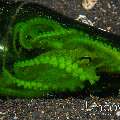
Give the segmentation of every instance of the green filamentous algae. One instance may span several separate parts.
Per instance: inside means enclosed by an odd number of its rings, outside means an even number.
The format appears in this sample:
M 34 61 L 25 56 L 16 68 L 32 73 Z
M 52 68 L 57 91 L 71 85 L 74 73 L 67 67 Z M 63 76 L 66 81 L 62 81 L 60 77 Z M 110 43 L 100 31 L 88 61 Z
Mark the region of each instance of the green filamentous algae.
M 85 82 L 91 83 L 91 86 L 101 79 L 100 72 L 113 73 L 120 74 L 120 52 L 119 47 L 110 44 L 106 36 L 107 33 L 103 36 L 102 32 L 98 31 L 95 29 L 77 22 L 59 14 L 46 8 L 36 4 L 31 3 L 19 5 L 14 3 L 6 4 L 10 12 L 8 12 L 8 16 L 4 15 L 6 13 L 2 13 L 4 18 L 8 23 L 8 26 L 4 30 L 5 26 L 1 28 L 6 32 L 1 31 L 1 35 L 3 39 L 1 40 L 3 44 L 5 49 L 0 54 L 1 59 L 0 89 L 0 94 L 5 95 L 15 96 L 22 97 L 27 97 L 42 96 L 48 93 L 55 92 L 63 92 L 67 90 L 73 92 L 77 90 L 82 90 L 85 86 Z M 16 12 L 14 16 L 12 11 L 16 6 Z M 0 3 L 3 7 L 6 3 Z M 9 18 L 12 20 L 9 22 Z

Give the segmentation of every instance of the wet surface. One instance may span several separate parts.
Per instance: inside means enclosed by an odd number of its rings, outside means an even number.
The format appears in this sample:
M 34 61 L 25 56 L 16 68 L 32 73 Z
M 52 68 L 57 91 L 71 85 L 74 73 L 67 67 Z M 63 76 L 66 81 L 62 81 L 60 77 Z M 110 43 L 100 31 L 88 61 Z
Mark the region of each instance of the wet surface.
M 120 118 L 120 100 L 117 96 L 115 98 L 111 95 L 103 98 L 90 95 L 80 98 L 69 96 L 66 95 L 64 98 L 49 98 L 43 99 L 39 98 L 35 99 L 22 99 L 12 98 L 14 99 L 8 98 L 0 98 L 0 119 L 3 120 L 89 120 L 119 120 Z M 76 19 L 80 14 L 85 16 L 92 22 L 95 27 L 104 29 L 113 33 L 118 34 L 120 35 L 120 1 L 118 0 L 113 0 L 115 1 L 109 0 L 104 1 L 102 0 L 98 0 L 96 5 L 90 10 L 86 10 L 82 7 L 81 0 L 39 0 L 39 3 L 42 4 L 59 12 L 74 19 Z

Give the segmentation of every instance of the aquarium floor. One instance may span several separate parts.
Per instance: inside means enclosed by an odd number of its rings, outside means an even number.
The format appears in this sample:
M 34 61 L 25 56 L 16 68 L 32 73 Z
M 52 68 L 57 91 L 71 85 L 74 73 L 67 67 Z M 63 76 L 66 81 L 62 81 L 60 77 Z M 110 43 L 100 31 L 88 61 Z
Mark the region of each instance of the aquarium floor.
M 96 97 L 91 95 L 90 97 L 87 96 L 83 98 L 76 98 L 71 96 L 63 98 L 42 99 L 41 98 L 33 99 L 21 99 L 13 98 L 15 99 L 8 98 L 6 99 L 0 98 L 0 120 L 120 120 L 120 99 L 118 98 L 109 97 L 103 98 Z M 46 6 L 54 9 L 59 12 L 72 18 L 75 19 L 80 15 L 85 15 L 93 24 L 95 26 L 114 33 L 120 35 L 120 1 L 118 0 L 99 0 L 92 10 L 88 10 L 88 11 L 82 8 L 81 4 L 81 0 L 32 0 L 35 1 L 39 1 L 40 4 L 44 4 Z
M 114 99 L 110 97 L 106 98 L 101 98 L 90 96 L 92 97 L 87 97 L 83 99 L 79 98 L 68 97 L 63 99 L 64 98 L 46 99 L 11 99 L 9 98 L 5 100 L 1 99 L 0 100 L 0 120 L 120 120 L 120 116 L 119 118 L 120 112 L 120 99 Z

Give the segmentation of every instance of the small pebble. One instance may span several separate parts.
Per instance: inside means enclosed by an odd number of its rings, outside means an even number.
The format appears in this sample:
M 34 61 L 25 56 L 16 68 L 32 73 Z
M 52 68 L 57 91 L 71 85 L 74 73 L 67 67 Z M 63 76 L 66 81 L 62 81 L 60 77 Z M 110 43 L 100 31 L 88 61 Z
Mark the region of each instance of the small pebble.
M 82 3 L 83 8 L 87 10 L 89 10 L 93 8 L 97 2 L 97 0 L 83 0 Z
M 117 111 L 116 114 L 118 118 L 120 115 L 120 111 Z

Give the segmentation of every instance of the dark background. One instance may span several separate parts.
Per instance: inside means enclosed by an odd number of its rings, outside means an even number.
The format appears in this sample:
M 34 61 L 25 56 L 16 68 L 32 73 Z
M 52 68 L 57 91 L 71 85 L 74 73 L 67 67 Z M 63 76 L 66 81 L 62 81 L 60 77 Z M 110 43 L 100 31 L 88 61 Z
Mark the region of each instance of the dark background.
M 33 1 L 48 7 L 53 9 L 61 13 L 74 19 L 75 19 L 81 14 L 85 15 L 89 20 L 94 23 L 94 26 L 107 30 L 110 29 L 109 31 L 114 32 L 112 33 L 120 34 L 120 4 L 120 0 L 97 0 L 97 4 L 92 8 L 94 9 L 89 10 L 85 10 L 82 6 L 82 0 L 14 0 L 17 1 Z

